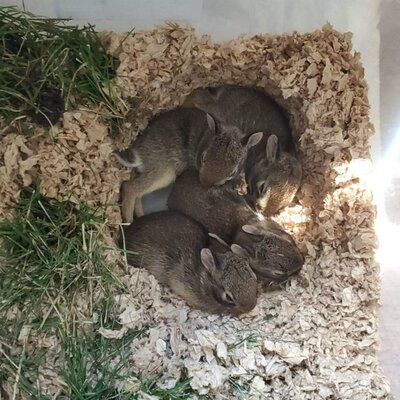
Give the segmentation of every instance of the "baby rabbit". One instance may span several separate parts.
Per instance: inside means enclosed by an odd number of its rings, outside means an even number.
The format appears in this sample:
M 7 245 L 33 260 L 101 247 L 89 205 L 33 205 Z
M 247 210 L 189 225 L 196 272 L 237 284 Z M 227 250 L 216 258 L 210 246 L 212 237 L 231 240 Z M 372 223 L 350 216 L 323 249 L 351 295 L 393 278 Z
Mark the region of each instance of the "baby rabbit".
M 179 108 L 162 113 L 152 119 L 147 127 L 127 149 L 121 152 L 114 153 L 118 160 L 125 166 L 133 169 L 130 180 L 124 182 L 122 186 L 122 217 L 124 222 L 131 222 L 133 218 L 134 208 L 137 216 L 143 215 L 141 203 L 141 196 L 171 184 L 179 174 L 189 166 L 195 166 L 200 172 L 200 182 L 207 187 L 222 184 L 239 173 L 247 153 L 248 149 L 260 141 L 262 137 L 261 132 L 252 135 L 248 138 L 243 139 L 243 134 L 235 127 L 228 127 L 217 124 L 213 117 L 200 110 L 193 108 Z
M 240 195 L 227 185 L 211 188 L 207 190 L 200 184 L 197 172 L 193 170 L 188 170 L 179 176 L 174 184 L 168 200 L 168 205 L 171 210 L 180 211 L 202 224 L 209 232 L 214 233 L 229 243 L 233 243 L 231 247 L 232 251 L 248 259 L 251 267 L 260 281 L 282 281 L 299 271 L 304 263 L 304 259 L 292 237 L 278 224 L 268 219 L 259 220 Z
M 136 220 L 124 230 L 126 249 L 137 254 L 128 254 L 128 260 L 131 265 L 145 268 L 154 275 L 159 282 L 168 286 L 191 306 L 213 313 L 240 315 L 251 310 L 255 307 L 257 299 L 257 280 L 255 275 L 246 260 L 230 251 L 217 252 L 210 249 L 210 238 L 203 227 L 195 221 L 181 213 L 169 211 L 164 211 L 156 213 L 149 214 Z
M 271 215 L 276 213 L 291 202 L 299 187 L 302 175 L 302 170 L 300 162 L 297 157 L 288 118 L 284 112 L 276 102 L 264 92 L 254 87 L 245 87 L 232 85 L 221 86 L 195 89 L 185 100 L 184 106 L 196 107 L 213 115 L 223 123 L 235 126 L 240 129 L 245 138 L 252 133 L 260 131 L 264 132 L 263 140 L 249 152 L 244 167 L 245 177 L 248 187 L 247 201 L 251 206 L 267 215 Z

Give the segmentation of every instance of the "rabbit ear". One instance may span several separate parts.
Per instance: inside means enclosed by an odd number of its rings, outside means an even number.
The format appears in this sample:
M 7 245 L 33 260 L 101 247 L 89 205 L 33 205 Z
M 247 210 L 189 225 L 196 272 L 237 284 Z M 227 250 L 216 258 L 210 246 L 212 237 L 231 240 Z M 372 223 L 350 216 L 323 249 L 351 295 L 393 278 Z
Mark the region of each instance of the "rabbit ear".
M 207 114 L 207 122 L 210 130 L 213 135 L 217 134 L 216 133 L 216 122 L 213 116 L 211 116 L 208 112 Z
M 272 135 L 267 139 L 266 152 L 267 159 L 269 162 L 273 162 L 276 161 L 277 157 L 278 149 L 278 138 L 276 135 Z
M 217 235 L 212 233 L 208 233 L 209 236 L 214 239 L 218 241 L 219 243 L 228 248 L 230 248 L 228 244 L 221 238 Z
M 257 227 L 252 225 L 246 225 L 242 226 L 242 228 L 243 231 L 252 235 L 260 235 L 262 234 L 261 230 Z
M 237 255 L 248 258 L 250 256 L 248 252 L 244 248 L 237 244 L 232 244 L 231 247 L 232 252 Z
M 263 132 L 256 132 L 251 135 L 247 141 L 246 146 L 248 148 L 250 148 L 254 146 L 259 143 L 263 136 Z
M 212 274 L 215 272 L 216 268 L 216 266 L 214 258 L 211 251 L 207 248 L 203 248 L 201 251 L 200 256 L 201 254 L 201 261 L 204 267 Z

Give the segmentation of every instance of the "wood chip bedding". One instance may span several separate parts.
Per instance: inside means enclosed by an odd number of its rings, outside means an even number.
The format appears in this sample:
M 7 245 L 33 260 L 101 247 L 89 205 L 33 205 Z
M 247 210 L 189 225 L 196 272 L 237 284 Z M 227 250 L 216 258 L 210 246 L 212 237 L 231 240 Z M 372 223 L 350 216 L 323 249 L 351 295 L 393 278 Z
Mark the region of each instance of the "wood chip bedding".
M 370 164 L 368 139 L 374 131 L 369 120 L 367 88 L 359 55 L 351 50 L 351 34 L 335 32 L 330 26 L 309 34 L 243 36 L 226 43 L 212 43 L 209 37 L 197 37 L 191 27 L 167 24 L 150 31 L 140 32 L 122 42 L 118 82 L 125 97 L 137 96 L 142 99 L 136 121 L 126 125 L 128 135 L 118 143 L 112 143 L 96 114 L 85 111 L 64 114 L 64 127 L 54 130 L 52 139 L 28 140 L 21 135 L 9 134 L 1 138 L 0 195 L 2 216 L 10 214 L 10 205 L 17 200 L 22 186 L 29 185 L 34 177 L 41 178 L 41 191 L 50 197 L 65 198 L 69 192 L 91 205 L 117 202 L 120 181 L 127 178 L 129 172 L 119 167 L 111 155 L 113 148 L 126 146 L 154 113 L 177 106 L 195 87 L 225 83 L 248 84 L 263 87 L 291 112 L 294 132 L 298 138 L 304 166 L 304 178 L 295 203 L 276 218 L 293 234 L 307 259 L 301 273 L 278 289 L 262 292 L 255 310 L 239 319 L 206 314 L 188 307 L 143 270 L 131 268 L 121 278 L 132 293 L 119 295 L 121 331 L 102 330 L 102 335 L 112 338 L 123 335 L 131 328 L 148 325 L 150 335 L 133 340 L 130 349 L 130 363 L 137 372 L 146 376 L 160 374 L 158 385 L 167 388 L 173 387 L 185 371 L 194 390 L 215 398 L 284 399 L 384 399 L 389 397 L 389 387 L 377 360 L 377 310 L 379 298 L 379 268 L 374 259 L 376 240 L 374 229 L 375 211 L 366 178 Z M 111 52 L 118 48 L 124 36 L 105 32 L 101 37 Z M 120 222 L 119 211 L 115 207 L 108 210 L 109 225 Z M 133 390 L 138 387 L 136 378 L 118 383 L 118 387 Z M 247 395 L 232 390 L 232 382 L 247 387 Z

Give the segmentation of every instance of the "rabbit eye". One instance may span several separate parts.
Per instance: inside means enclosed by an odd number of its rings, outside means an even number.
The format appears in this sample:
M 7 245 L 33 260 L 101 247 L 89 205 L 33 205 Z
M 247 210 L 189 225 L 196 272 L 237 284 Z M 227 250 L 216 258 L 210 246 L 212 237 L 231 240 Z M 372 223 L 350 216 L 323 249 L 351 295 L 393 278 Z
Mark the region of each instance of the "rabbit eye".
M 238 173 L 240 168 L 240 165 L 236 165 L 236 166 L 233 171 L 229 178 L 229 179 L 233 179 Z
M 234 178 L 236 176 L 237 172 L 236 168 L 227 178 L 226 180 L 230 180 Z
M 230 305 L 235 305 L 235 301 L 232 295 L 229 291 L 224 291 L 222 297 L 224 301 L 225 302 Z
M 262 182 L 257 183 L 257 189 L 259 194 L 263 194 L 265 192 L 266 188 L 266 182 L 264 181 L 260 181 Z

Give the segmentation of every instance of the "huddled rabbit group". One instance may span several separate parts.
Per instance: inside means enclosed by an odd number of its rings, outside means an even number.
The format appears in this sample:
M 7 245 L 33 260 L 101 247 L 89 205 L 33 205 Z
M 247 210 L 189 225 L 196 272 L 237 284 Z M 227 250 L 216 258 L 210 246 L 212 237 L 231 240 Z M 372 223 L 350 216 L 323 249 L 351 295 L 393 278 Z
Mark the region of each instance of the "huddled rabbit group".
M 191 93 L 180 107 L 160 114 L 152 119 L 147 127 L 125 151 L 115 153 L 116 158 L 124 165 L 132 169 L 131 178 L 121 184 L 122 220 L 131 224 L 125 227 L 123 236 L 130 264 L 148 269 L 162 284 L 167 285 L 191 306 L 213 313 L 238 315 L 252 310 L 257 302 L 257 282 L 282 282 L 300 270 L 304 262 L 304 258 L 292 237 L 278 224 L 269 218 L 291 202 L 299 188 L 302 172 L 287 114 L 270 96 L 258 88 L 230 85 L 216 87 L 198 88 Z M 169 210 L 143 215 L 142 196 L 174 183 L 168 199 Z M 243 178 L 248 189 L 242 194 L 237 188 Z

